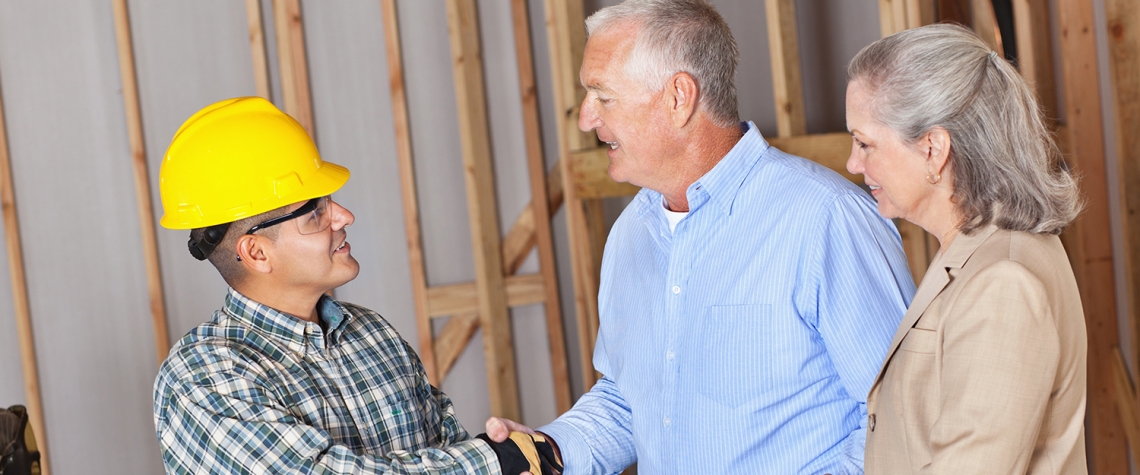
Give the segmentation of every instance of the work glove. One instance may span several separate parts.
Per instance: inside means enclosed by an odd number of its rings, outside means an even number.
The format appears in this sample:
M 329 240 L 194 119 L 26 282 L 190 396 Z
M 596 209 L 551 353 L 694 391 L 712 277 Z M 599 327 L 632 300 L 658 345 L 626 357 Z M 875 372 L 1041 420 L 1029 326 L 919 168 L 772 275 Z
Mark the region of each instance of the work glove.
M 500 464 L 501 470 L 504 475 L 517 475 L 524 472 L 529 472 L 533 475 L 561 475 L 563 468 L 561 461 L 556 455 L 550 442 L 541 434 L 529 434 L 521 432 L 510 432 L 509 437 L 502 442 L 494 442 L 484 433 L 477 436 L 488 444 L 495 453 Z

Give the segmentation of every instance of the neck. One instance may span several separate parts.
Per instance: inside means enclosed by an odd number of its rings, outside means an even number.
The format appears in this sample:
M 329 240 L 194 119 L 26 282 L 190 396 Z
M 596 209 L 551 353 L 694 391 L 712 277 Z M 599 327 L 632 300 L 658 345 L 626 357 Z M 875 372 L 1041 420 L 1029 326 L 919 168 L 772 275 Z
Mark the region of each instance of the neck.
M 687 190 L 694 182 L 702 177 L 730 152 L 743 135 L 738 123 L 724 128 L 710 122 L 702 120 L 686 133 L 682 140 L 685 144 L 676 159 L 678 170 L 670 175 L 676 177 L 657 191 L 661 192 L 669 209 L 678 212 L 689 212 L 689 204 L 687 200 Z
M 937 238 L 941 249 L 945 250 L 959 233 L 959 226 L 963 220 L 961 213 L 951 200 L 951 192 L 947 191 L 951 186 L 939 189 L 931 199 L 931 204 L 923 215 L 921 221 L 907 219 L 923 228 L 924 230 Z
M 319 292 L 296 290 L 285 290 L 278 286 L 272 286 L 257 282 L 251 283 L 247 282 L 240 285 L 234 285 L 235 290 L 249 298 L 261 304 L 304 321 L 319 323 L 317 304 L 324 292 Z

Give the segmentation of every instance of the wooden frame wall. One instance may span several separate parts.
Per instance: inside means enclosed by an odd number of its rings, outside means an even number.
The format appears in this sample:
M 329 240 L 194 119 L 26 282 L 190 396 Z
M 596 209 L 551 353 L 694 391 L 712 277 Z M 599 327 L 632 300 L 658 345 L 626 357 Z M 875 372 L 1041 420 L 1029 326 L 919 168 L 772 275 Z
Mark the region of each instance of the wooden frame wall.
M 1109 58 L 1116 131 L 1117 162 L 1122 204 L 1121 220 L 1124 233 L 1125 286 L 1129 307 L 1128 331 L 1132 344 L 1133 369 L 1130 375 L 1120 351 L 1115 352 L 1113 366 L 1116 403 L 1131 450 L 1133 460 L 1140 456 L 1140 400 L 1132 383 L 1140 380 L 1140 136 L 1135 132 L 1140 131 L 1140 6 L 1133 0 L 1106 0 L 1105 5 Z
M 41 454 L 41 474 L 50 475 L 49 459 L 50 455 L 46 444 L 47 440 L 32 322 L 28 296 L 20 230 L 7 135 L 6 119 L 2 101 L 0 99 L 0 207 L 4 224 L 5 240 L 13 302 L 20 352 L 27 412 L 36 440 L 36 444 Z
M 448 0 L 447 8 L 469 210 L 477 274 L 475 282 L 431 287 L 427 285 L 422 245 L 399 29 L 394 0 L 381 0 L 382 7 L 405 220 L 420 341 L 420 354 L 432 383 L 439 385 L 478 328 L 482 328 L 492 414 L 518 420 L 521 414 L 508 308 L 543 303 L 545 307 L 556 408 L 561 412 L 570 409 L 571 401 L 549 213 L 562 199 L 557 170 L 547 176 L 543 160 L 526 5 L 516 1 L 512 6 L 532 200 L 511 226 L 506 236 L 500 239 L 491 153 L 477 12 L 474 0 Z M 525 257 L 537 246 L 541 270 L 538 274 L 516 275 Z M 437 336 L 433 330 L 432 319 L 451 316 Z

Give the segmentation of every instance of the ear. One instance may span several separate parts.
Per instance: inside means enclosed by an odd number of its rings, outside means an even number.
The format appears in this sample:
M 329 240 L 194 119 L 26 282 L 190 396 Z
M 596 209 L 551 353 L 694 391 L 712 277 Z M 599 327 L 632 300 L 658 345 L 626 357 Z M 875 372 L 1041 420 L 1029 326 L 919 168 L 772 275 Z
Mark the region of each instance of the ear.
M 678 72 L 671 77 L 666 87 L 666 92 L 672 120 L 674 127 L 681 128 L 688 124 L 696 113 L 699 90 L 697 83 L 691 75 L 685 72 Z
M 920 149 L 926 157 L 930 171 L 939 175 L 943 175 L 948 163 L 948 159 L 951 146 L 951 140 L 948 131 L 941 127 L 935 127 L 924 135 L 919 141 Z
M 252 273 L 261 273 L 266 274 L 271 272 L 272 268 L 270 256 L 272 255 L 272 241 L 261 236 L 251 235 L 246 234 L 240 237 L 237 242 L 235 252 L 245 268 Z

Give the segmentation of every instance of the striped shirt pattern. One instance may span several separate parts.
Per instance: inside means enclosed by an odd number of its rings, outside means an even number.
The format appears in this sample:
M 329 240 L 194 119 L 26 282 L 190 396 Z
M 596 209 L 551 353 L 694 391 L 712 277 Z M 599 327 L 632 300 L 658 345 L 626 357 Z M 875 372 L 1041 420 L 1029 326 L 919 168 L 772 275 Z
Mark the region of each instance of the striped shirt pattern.
M 412 473 L 455 474 L 462 473 L 499 474 L 498 462 L 491 448 L 481 440 L 471 439 L 455 417 L 451 400 L 428 382 L 419 357 L 382 317 L 367 309 L 323 297 L 317 307 L 327 329 L 254 302 L 231 288 L 222 309 L 215 312 L 211 321 L 198 326 L 176 344 L 161 367 L 155 384 L 154 407 L 156 430 L 167 473 L 178 474 L 205 473 L 246 474 L 287 473 L 353 474 Z
M 691 212 L 670 232 L 660 193 L 643 188 L 614 224 L 605 247 L 599 296 L 600 328 L 592 363 L 604 376 L 568 413 L 541 429 L 560 445 L 567 474 L 616 473 L 636 461 L 641 474 L 688 473 L 862 473 L 866 418 L 866 396 L 915 289 L 896 228 L 877 213 L 875 203 L 859 188 L 823 166 L 769 147 L 751 122 L 744 136 L 716 166 L 686 190 Z

